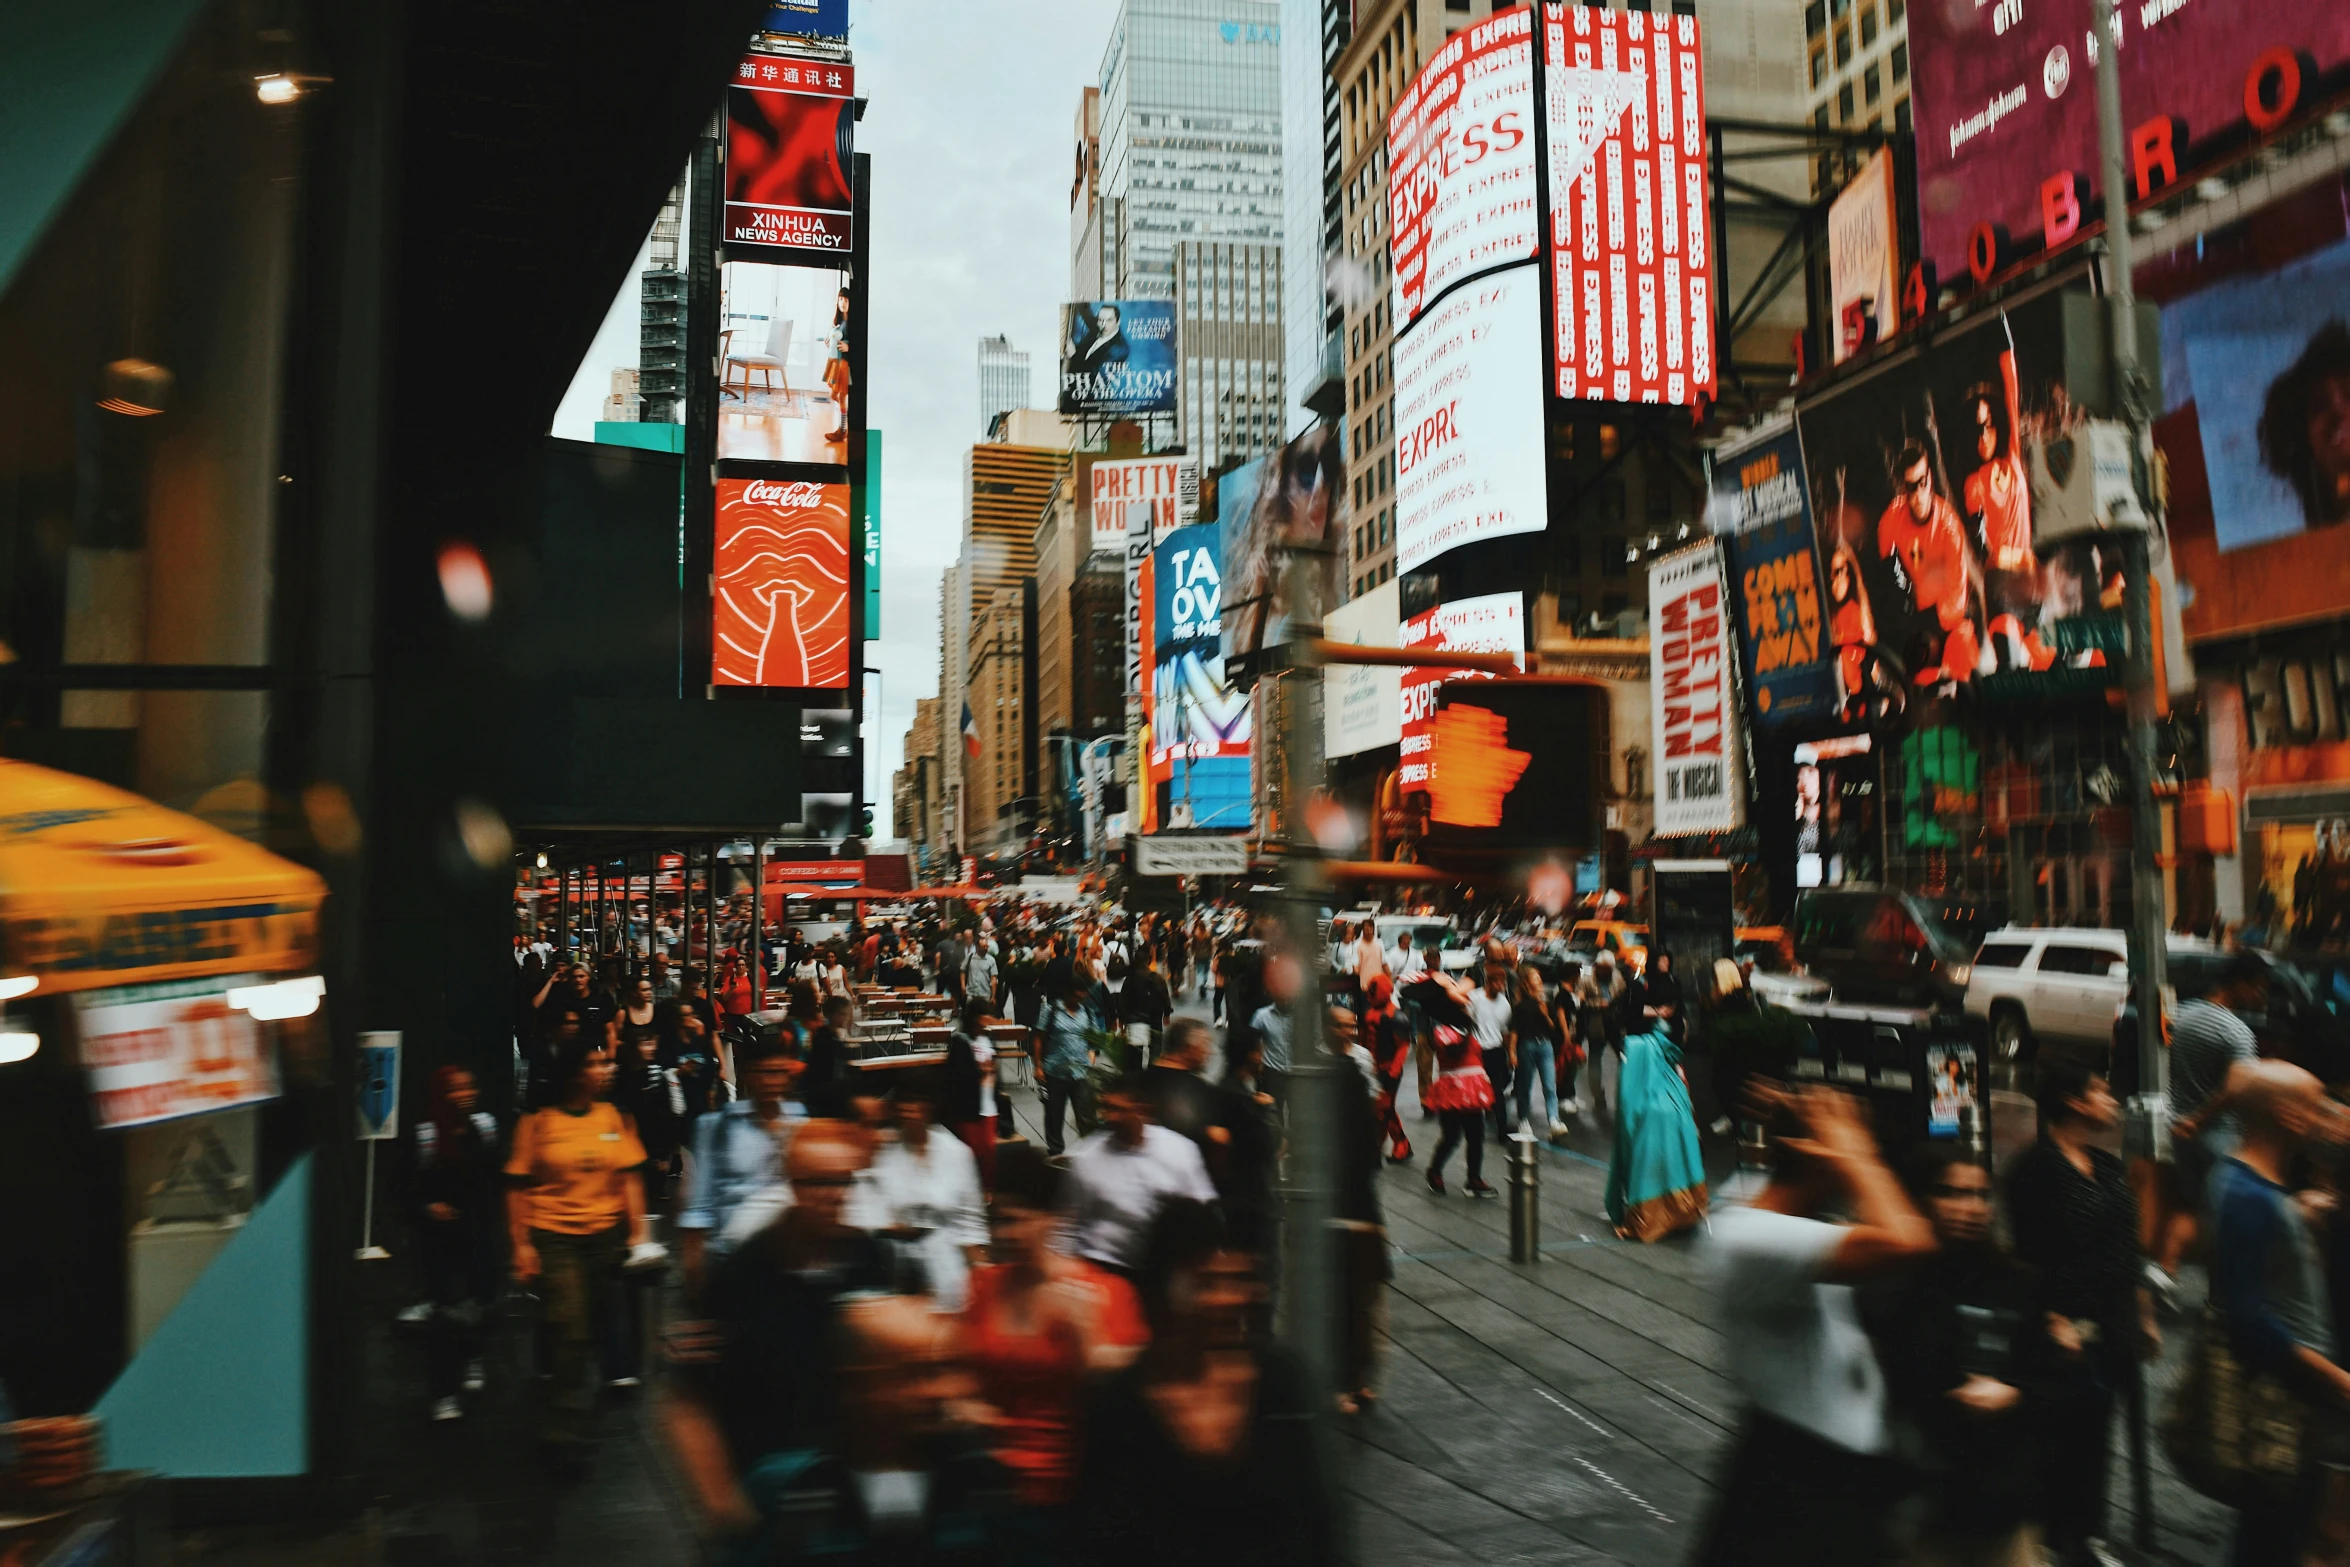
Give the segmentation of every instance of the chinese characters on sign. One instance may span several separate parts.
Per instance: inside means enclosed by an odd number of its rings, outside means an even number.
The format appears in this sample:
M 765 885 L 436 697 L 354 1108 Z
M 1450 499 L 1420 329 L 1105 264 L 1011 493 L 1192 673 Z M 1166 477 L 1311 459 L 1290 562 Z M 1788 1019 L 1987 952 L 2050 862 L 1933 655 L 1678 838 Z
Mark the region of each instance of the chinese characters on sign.
M 1726 831 L 1742 824 L 1745 785 L 1737 770 L 1735 709 L 1728 660 L 1728 606 L 1716 547 L 1710 542 L 1660 558 L 1650 570 L 1652 723 L 1657 750 L 1655 777 L 1655 832 L 1660 836 Z
M 854 103 L 854 69 L 846 64 L 767 55 L 745 57 L 728 89 L 725 158 L 725 243 L 755 248 L 772 260 L 792 252 L 833 264 L 852 249 L 852 191 Z
M 1388 117 L 1392 261 L 1398 325 L 1408 325 L 1453 282 L 1492 267 L 1532 256 L 1538 240 L 1531 11 L 1511 9 L 1452 37 L 1438 49 Z
M 1544 11 L 1551 284 L 1555 306 L 1554 366 L 1558 396 L 1685 405 L 1712 395 L 1715 383 L 1714 308 L 1701 43 L 1696 17 L 1546 5 Z

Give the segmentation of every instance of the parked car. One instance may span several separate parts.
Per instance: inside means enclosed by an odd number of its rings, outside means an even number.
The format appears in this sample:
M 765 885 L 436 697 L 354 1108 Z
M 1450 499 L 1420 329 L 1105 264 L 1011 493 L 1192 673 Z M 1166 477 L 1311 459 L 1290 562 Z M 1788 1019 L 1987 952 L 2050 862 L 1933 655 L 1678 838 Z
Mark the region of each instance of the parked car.
M 1567 945 L 1586 962 L 1601 951 L 1613 954 L 1619 966 L 1631 974 L 1644 974 L 1647 957 L 1647 926 L 1612 920 L 1587 919 L 1575 922 L 1567 934 Z
M 1992 1060 L 2010 1063 L 2029 1058 L 2043 1041 L 2100 1046 L 2111 1038 L 2115 1015 L 2128 993 L 2127 940 L 2124 931 L 2102 928 L 2009 926 L 1987 935 L 1975 956 L 1964 1004 L 1966 1013 L 1987 1023 Z M 2173 935 L 2166 944 L 2172 966 L 2222 955 L 2210 943 Z
M 1795 957 L 1813 976 L 1826 980 L 1837 1000 L 1954 1009 L 1961 1006 L 1970 976 L 1973 945 L 1966 927 L 1967 910 L 1951 910 L 1919 895 L 1884 888 L 1844 887 L 1801 892 L 1792 921 Z
M 1732 957 L 1748 970 L 1748 985 L 1757 999 L 1772 1005 L 1783 1006 L 1793 1002 L 1821 1002 L 1829 998 L 1831 988 L 1825 979 L 1807 972 L 1794 960 L 1792 935 L 1785 927 L 1740 927 L 1735 930 Z

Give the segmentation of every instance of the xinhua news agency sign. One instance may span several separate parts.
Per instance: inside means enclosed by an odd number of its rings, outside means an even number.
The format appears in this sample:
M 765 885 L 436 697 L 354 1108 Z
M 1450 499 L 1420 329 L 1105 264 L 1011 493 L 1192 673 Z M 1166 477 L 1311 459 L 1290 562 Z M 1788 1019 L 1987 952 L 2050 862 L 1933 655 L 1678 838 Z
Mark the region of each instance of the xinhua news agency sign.
M 1658 837 L 1732 830 L 1743 823 L 1743 782 L 1737 764 L 1735 705 L 1729 658 L 1729 604 L 1716 547 L 1710 542 L 1660 558 L 1650 570 L 1652 724 L 1656 750 L 1654 816 Z

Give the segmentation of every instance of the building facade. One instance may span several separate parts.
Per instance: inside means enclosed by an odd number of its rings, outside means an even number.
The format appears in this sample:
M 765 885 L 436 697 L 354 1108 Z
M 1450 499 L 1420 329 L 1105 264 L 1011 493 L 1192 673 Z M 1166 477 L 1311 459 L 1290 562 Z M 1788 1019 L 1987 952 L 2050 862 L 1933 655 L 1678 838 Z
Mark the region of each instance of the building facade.
M 1282 116 L 1279 63 L 1280 9 L 1277 0 L 1122 0 L 1104 56 L 1098 80 L 1101 296 L 1170 298 L 1174 290 L 1175 248 L 1183 240 L 1233 240 L 1278 246 L 1282 235 Z
M 1281 318 L 1282 251 L 1279 245 L 1187 240 L 1174 247 L 1179 360 L 1176 438 L 1183 451 L 1198 458 L 1203 472 L 1213 472 L 1225 459 L 1250 457 L 1278 446 L 1283 438 L 1285 370 Z
M 1819 128 L 1908 130 L 1911 126 L 1910 77 L 1907 0 L 1807 0 L 1804 8 L 1805 60 L 1809 119 Z M 1836 159 L 1822 158 L 1821 189 L 1832 192 L 1844 174 Z
M 980 416 L 979 433 L 984 440 L 1001 414 L 1031 406 L 1030 354 L 1014 348 L 1006 336 L 980 338 L 977 359 Z
M 903 761 L 892 777 L 892 834 L 903 841 L 926 880 L 932 856 L 932 844 L 943 799 L 940 748 L 940 698 L 917 698 L 913 718 L 905 734 L 902 750 Z
M 1342 126 L 1335 66 L 1352 32 L 1354 0 L 1281 0 L 1283 144 L 1283 247 L 1285 256 L 1282 295 L 1285 382 L 1289 400 L 1283 438 L 1298 436 L 1319 416 L 1305 402 L 1326 372 L 1336 374 L 1341 319 L 1325 280 L 1325 259 L 1339 251 L 1343 221 L 1341 204 Z
M 973 614 L 969 644 L 970 670 L 964 693 L 978 730 L 978 754 L 964 756 L 966 847 L 972 852 L 999 852 L 1019 846 L 1033 820 L 1034 759 L 1027 737 L 1033 710 L 1028 703 L 1032 636 L 1029 628 L 1035 589 L 1032 578 L 999 586 Z

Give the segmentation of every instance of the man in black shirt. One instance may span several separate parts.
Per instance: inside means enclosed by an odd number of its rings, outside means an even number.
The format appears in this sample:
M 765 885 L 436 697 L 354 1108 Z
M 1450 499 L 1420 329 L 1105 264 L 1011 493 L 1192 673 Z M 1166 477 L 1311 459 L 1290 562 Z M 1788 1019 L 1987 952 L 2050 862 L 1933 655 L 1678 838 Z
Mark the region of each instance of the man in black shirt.
M 812 1121 L 797 1130 L 787 1157 L 794 1202 L 775 1222 L 743 1244 L 712 1281 L 706 1321 L 682 1325 L 670 1335 L 676 1394 L 664 1408 L 668 1434 L 691 1489 L 716 1533 L 741 1538 L 778 1527 L 782 1500 L 822 1459 L 839 1452 L 840 1396 L 836 1329 L 845 1297 L 888 1290 L 891 1271 L 877 1241 L 841 1222 L 849 1191 L 870 1157 L 870 1139 L 847 1123 Z
M 811 1038 L 805 1075 L 801 1085 L 803 1101 L 811 1117 L 844 1117 L 848 1115 L 852 1070 L 848 1063 L 852 1006 L 846 997 L 830 997 L 823 1006 L 823 1024 L 815 1030 Z
M 1215 1136 L 1220 1108 L 1218 1092 L 1200 1075 L 1208 1062 L 1212 1033 L 1209 1025 L 1194 1019 L 1178 1019 L 1169 1030 L 1162 1049 L 1144 1075 L 1156 1123 L 1193 1140 L 1214 1173 L 1223 1143 Z

